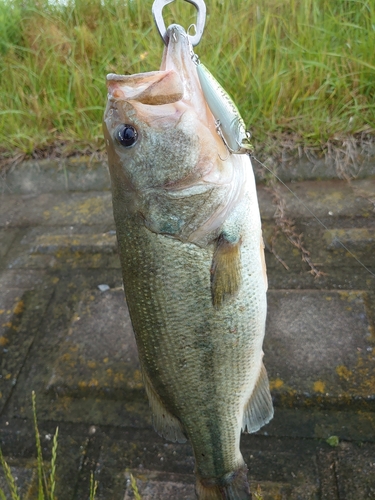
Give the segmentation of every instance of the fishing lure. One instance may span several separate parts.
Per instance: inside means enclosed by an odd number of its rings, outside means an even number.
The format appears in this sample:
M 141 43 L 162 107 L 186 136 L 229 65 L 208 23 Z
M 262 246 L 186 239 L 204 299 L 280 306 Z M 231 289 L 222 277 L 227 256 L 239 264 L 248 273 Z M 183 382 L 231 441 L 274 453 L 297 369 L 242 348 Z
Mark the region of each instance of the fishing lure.
M 192 57 L 193 61 L 196 65 L 197 72 L 201 87 L 206 101 L 212 113 L 215 118 L 217 131 L 230 153 L 239 154 L 251 153 L 254 149 L 250 141 L 251 135 L 247 130 L 244 122 L 237 107 L 229 95 L 206 67 L 200 62 L 195 53 Z

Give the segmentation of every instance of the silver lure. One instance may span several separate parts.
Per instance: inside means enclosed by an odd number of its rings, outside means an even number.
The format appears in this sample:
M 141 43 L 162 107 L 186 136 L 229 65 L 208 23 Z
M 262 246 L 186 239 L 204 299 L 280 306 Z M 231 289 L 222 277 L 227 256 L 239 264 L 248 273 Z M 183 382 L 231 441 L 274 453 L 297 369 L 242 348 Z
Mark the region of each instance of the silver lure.
M 199 60 L 195 53 L 192 58 L 196 65 L 197 72 L 201 87 L 206 101 L 216 121 L 217 130 L 230 153 L 237 154 L 249 153 L 253 151 L 253 147 L 250 142 L 250 133 L 247 129 L 238 109 L 229 95 L 204 65 Z

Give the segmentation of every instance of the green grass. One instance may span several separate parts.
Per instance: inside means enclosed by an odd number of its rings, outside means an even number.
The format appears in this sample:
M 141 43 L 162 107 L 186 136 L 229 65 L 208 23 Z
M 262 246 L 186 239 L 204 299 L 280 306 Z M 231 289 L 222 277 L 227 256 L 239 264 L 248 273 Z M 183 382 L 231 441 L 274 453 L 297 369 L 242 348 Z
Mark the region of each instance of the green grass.
M 130 474 L 130 478 L 132 491 L 134 496 L 135 500 L 142 500 L 141 496 L 139 493 L 139 492 L 136 480 L 132 474 Z
M 255 147 L 271 142 L 291 141 L 295 145 L 319 146 L 351 136 L 375 135 L 375 1 L 366 0 L 206 0 L 208 15 L 205 33 L 196 51 L 205 64 L 233 97 L 253 135 Z M 66 6 L 53 5 L 46 0 L 0 0 L 0 151 L 4 156 L 50 154 L 67 155 L 73 152 L 87 153 L 104 150 L 101 127 L 101 120 L 106 98 L 105 75 L 110 72 L 133 73 L 154 70 L 159 67 L 163 45 L 153 22 L 151 12 L 152 0 L 69 0 Z M 187 27 L 195 20 L 195 9 L 189 4 L 179 0 L 165 7 L 166 24 L 176 21 Z
M 57 479 L 56 474 L 56 470 L 58 443 L 58 426 L 56 429 L 52 443 L 52 457 L 49 466 L 46 468 L 43 458 L 37 419 L 36 402 L 36 397 L 35 392 L 32 392 L 32 403 L 35 437 L 37 461 L 38 485 L 37 489 L 34 493 L 33 500 L 57 500 L 55 493 Z M 2 467 L 10 495 L 10 500 L 22 500 L 19 494 L 15 479 L 12 474 L 11 469 L 5 459 L 0 446 L 0 466 Z M 98 486 L 98 481 L 94 480 L 94 476 L 91 471 L 90 482 L 89 500 L 95 500 Z M 130 474 L 131 487 L 135 500 L 142 500 L 138 490 L 136 480 L 132 474 Z M 6 493 L 0 488 L 0 500 L 7 500 Z M 30 499 L 29 493 L 27 498 Z
M 257 488 L 255 492 L 253 492 L 253 494 L 254 500 L 264 500 L 264 497 L 263 497 L 260 485 L 257 485 Z
M 47 469 L 46 467 L 43 458 L 37 419 L 36 412 L 36 397 L 34 391 L 32 394 L 32 401 L 35 437 L 36 443 L 37 464 L 38 482 L 38 487 L 33 499 L 38 500 L 58 500 L 55 495 L 56 481 L 56 469 L 58 442 L 58 428 L 56 428 L 52 443 L 52 459 Z M 0 447 L 0 465 L 2 466 L 6 481 L 9 491 L 11 500 L 21 500 L 16 483 L 9 466 L 6 462 Z M 95 500 L 95 496 L 98 484 L 94 479 L 91 472 L 90 485 L 90 493 L 89 500 Z M 0 487 L 0 500 L 7 500 L 5 493 Z M 27 498 L 31 498 L 28 494 Z

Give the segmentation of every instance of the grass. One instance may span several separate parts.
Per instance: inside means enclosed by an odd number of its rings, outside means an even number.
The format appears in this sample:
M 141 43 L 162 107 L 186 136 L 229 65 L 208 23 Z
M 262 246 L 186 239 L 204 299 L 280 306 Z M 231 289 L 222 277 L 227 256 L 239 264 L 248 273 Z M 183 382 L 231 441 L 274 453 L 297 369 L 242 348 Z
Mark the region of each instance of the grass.
M 58 500 L 55 495 L 56 481 L 56 469 L 58 442 L 58 426 L 53 437 L 52 448 L 52 457 L 48 468 L 50 473 L 47 473 L 44 463 L 36 413 L 36 397 L 34 391 L 32 394 L 32 402 L 35 437 L 36 441 L 37 461 L 38 487 L 36 493 L 35 500 Z M 16 483 L 9 466 L 5 460 L 0 447 L 0 463 L 3 469 L 11 500 L 21 500 Z M 95 496 L 98 484 L 94 479 L 91 472 L 90 485 L 90 493 L 89 500 L 95 500 Z M 0 500 L 7 500 L 5 493 L 0 487 Z M 28 494 L 27 498 L 30 498 Z
M 208 14 L 205 33 L 196 51 L 201 59 L 233 97 L 253 135 L 255 146 L 290 141 L 295 145 L 317 147 L 350 137 L 373 137 L 375 129 L 375 88 L 373 82 L 375 67 L 375 3 L 370 0 L 206 0 Z M 101 127 L 102 114 L 106 98 L 105 75 L 110 72 L 133 73 L 154 70 L 159 68 L 163 46 L 151 15 L 152 0 L 67 0 L 66 6 L 43 0 L 0 0 L 0 151 L 4 158 L 55 154 L 62 155 L 102 152 L 104 148 Z M 191 5 L 179 0 L 164 8 L 166 25 L 174 21 L 187 26 L 195 20 L 195 10 Z
M 37 419 L 36 404 L 36 397 L 35 392 L 32 392 L 32 404 L 37 457 L 38 487 L 36 493 L 35 500 L 58 500 L 55 495 L 56 481 L 56 469 L 58 442 L 58 426 L 56 429 L 52 443 L 52 457 L 48 468 L 50 473 L 48 474 L 45 467 L 43 458 Z M 19 494 L 15 479 L 9 466 L 4 457 L 0 446 L 0 464 L 3 470 L 5 478 L 9 491 L 11 500 L 22 500 Z M 98 486 L 98 481 L 94 480 L 94 476 L 91 471 L 90 484 L 89 500 L 95 500 Z M 137 484 L 134 476 L 130 474 L 131 487 L 135 500 L 142 500 L 138 490 Z M 9 498 L 0 487 L 0 500 L 6 500 Z M 30 499 L 29 494 L 26 498 Z
M 139 492 L 136 480 L 132 474 L 130 474 L 130 478 L 132 491 L 134 496 L 135 500 L 142 500 L 141 496 L 139 493 Z
M 257 488 L 255 492 L 253 492 L 253 494 L 254 500 L 264 500 L 264 497 L 263 497 L 260 485 L 257 485 Z

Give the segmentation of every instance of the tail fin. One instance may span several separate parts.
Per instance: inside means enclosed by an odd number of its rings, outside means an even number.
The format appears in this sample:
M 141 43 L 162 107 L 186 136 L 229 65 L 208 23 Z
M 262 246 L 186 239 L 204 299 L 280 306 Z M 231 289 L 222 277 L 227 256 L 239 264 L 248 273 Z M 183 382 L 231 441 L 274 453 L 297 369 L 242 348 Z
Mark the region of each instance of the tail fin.
M 247 477 L 247 467 L 245 466 L 225 477 L 225 480 L 218 480 L 214 483 L 212 480 L 198 479 L 196 486 L 197 495 L 199 500 L 251 500 L 252 498 Z

